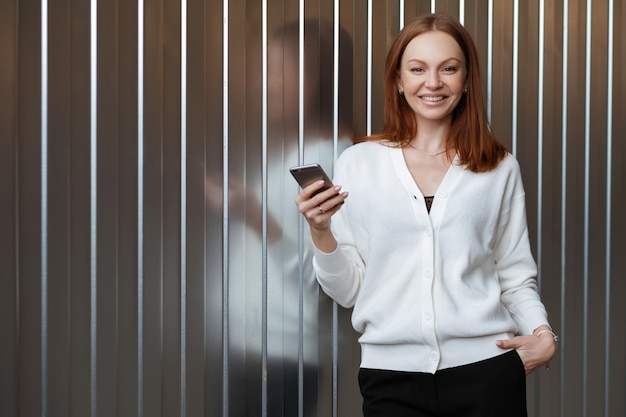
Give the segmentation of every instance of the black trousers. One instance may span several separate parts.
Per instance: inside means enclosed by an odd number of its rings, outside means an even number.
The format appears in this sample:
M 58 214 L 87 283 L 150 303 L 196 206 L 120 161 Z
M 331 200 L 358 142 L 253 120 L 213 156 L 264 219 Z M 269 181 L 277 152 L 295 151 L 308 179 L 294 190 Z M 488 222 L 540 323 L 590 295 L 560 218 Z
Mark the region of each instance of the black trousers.
M 471 364 L 442 370 L 435 373 L 406 372 L 360 368 L 359 383 L 363 399 L 364 417 L 527 417 L 526 398 L 526 378 L 523 364 L 517 352 L 513 350 L 497 357 Z

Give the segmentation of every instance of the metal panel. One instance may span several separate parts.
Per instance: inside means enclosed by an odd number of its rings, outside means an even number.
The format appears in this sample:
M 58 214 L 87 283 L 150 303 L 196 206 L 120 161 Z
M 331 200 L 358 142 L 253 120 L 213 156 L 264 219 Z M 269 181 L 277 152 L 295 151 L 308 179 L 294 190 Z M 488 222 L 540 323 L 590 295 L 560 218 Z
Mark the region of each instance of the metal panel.
M 435 10 L 459 15 L 477 41 L 493 130 L 519 159 L 525 181 L 531 241 L 540 267 L 540 288 L 552 322 L 562 341 L 551 371 L 539 370 L 527 380 L 531 416 L 612 416 L 625 414 L 626 336 L 626 224 L 624 217 L 626 122 L 621 111 L 626 105 L 626 27 L 626 9 L 620 1 L 499 1 L 410 0 L 390 1 L 289 0 L 278 3 L 240 0 L 152 0 L 146 1 L 4 0 L 0 2 L 0 261 L 1 279 L 0 411 L 9 416 L 333 416 L 360 415 L 361 401 L 356 380 L 360 353 L 348 310 L 338 307 L 318 289 L 311 269 L 311 246 L 307 229 L 292 200 L 299 189 L 286 170 L 294 164 L 317 161 L 332 172 L 333 162 L 352 137 L 382 129 L 382 71 L 387 47 L 400 27 L 417 15 Z
M 3 371 L 0 377 L 0 406 L 9 411 L 16 410 L 19 402 L 18 372 L 19 348 L 18 342 L 19 316 L 18 267 L 17 263 L 18 255 L 17 239 L 19 214 L 17 209 L 18 150 L 17 94 L 18 90 L 18 54 L 17 39 L 18 35 L 17 8 L 16 1 L 0 2 L 0 56 L 2 60 L 0 67 L 0 197 L 0 260 L 2 270 L 0 282 L 0 314 L 3 318 L 0 322 L 0 333 L 4 339 L 0 346 L 0 367 Z

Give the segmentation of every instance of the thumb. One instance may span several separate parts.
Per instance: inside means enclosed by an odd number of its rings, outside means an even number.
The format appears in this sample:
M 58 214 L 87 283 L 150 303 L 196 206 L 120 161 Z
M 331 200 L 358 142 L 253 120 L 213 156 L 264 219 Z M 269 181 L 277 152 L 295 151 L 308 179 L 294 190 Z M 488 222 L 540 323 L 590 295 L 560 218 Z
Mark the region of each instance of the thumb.
M 496 342 L 496 346 L 503 349 L 515 349 L 519 347 L 519 343 L 517 343 L 517 337 L 514 337 L 514 338 L 502 340 L 497 340 Z

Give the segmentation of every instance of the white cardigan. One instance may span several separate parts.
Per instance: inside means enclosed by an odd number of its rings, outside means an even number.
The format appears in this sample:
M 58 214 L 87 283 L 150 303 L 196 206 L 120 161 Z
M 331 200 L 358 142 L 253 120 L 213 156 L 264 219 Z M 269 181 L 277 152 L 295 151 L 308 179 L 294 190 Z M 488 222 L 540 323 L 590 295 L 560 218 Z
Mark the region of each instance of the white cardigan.
M 364 142 L 346 149 L 336 163 L 334 181 L 350 193 L 345 204 L 332 219 L 331 227 L 340 247 L 335 252 L 326 254 L 316 250 L 313 263 L 318 280 L 324 292 L 344 307 L 353 307 L 352 324 L 361 335 L 359 339 L 362 349 L 361 368 L 429 372 L 479 361 L 505 353 L 496 344 L 496 340 L 509 338 L 517 334 L 529 334 L 540 325 L 548 323 L 546 311 L 537 292 L 535 263 L 529 244 L 525 208 L 525 196 L 518 163 L 510 154 L 494 170 L 484 173 L 473 173 L 458 164 L 458 158 L 453 162 L 437 191 L 429 215 L 422 195 L 407 167 L 401 149 L 374 142 Z

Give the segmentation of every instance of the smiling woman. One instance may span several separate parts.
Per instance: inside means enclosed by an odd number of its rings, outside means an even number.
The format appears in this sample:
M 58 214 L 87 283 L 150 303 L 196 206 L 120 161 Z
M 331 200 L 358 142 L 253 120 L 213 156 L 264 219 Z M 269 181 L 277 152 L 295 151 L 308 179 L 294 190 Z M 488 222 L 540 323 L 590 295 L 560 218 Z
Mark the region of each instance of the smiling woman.
M 352 324 L 360 334 L 361 360 L 359 379 L 365 417 L 389 416 L 452 417 L 472 415 L 499 417 L 504 413 L 512 417 L 527 417 L 525 376 L 550 360 L 557 349 L 537 287 L 537 268 L 531 251 L 526 221 L 524 191 L 518 163 L 490 131 L 482 101 L 476 46 L 464 27 L 450 15 L 435 14 L 418 17 L 401 31 L 390 48 L 385 71 L 385 127 L 382 133 L 368 137 L 342 153 L 335 166 L 334 187 L 322 191 L 322 183 L 305 186 L 295 199 L 309 226 L 315 250 L 314 268 L 321 288 L 340 305 L 353 308 Z M 319 210 L 322 204 L 336 209 Z

